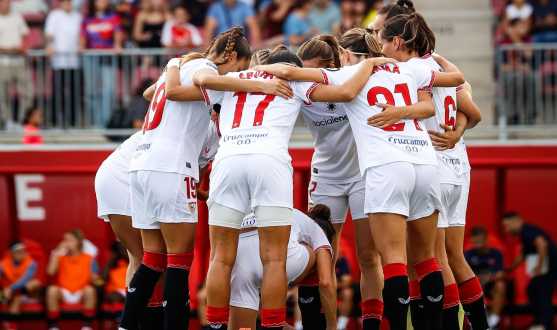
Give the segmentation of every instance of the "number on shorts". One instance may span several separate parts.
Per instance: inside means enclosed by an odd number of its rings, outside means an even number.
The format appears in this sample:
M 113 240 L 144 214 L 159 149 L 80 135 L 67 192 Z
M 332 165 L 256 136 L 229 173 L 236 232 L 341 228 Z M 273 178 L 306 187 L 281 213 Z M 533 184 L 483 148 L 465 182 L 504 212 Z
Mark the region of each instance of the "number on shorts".
M 144 135 L 146 131 L 154 129 L 159 126 L 162 118 L 163 113 L 166 100 L 165 93 L 165 83 L 162 83 L 156 90 L 152 100 L 150 104 L 149 109 L 146 116 L 144 125 L 143 130 Z
M 455 101 L 452 96 L 447 96 L 445 99 L 444 103 L 445 113 L 445 124 L 450 127 L 453 131 L 455 127 L 455 117 L 451 116 L 452 113 L 454 113 L 456 117 L 456 106 Z M 453 144 L 453 146 L 448 149 L 452 149 L 455 147 Z M 449 107 L 452 106 L 452 109 Z
M 384 87 L 378 86 L 370 89 L 367 96 L 369 105 L 374 106 L 377 101 L 377 95 L 382 95 L 386 98 L 386 103 L 394 106 L 395 104 L 394 97 L 390 90 Z M 394 92 L 402 94 L 405 104 L 408 106 L 412 104 L 408 86 L 405 82 L 405 84 L 401 84 L 395 85 L 395 89 Z M 403 131 L 405 127 L 405 123 L 398 123 L 400 124 L 395 124 L 383 129 L 383 130 L 388 131 Z M 422 130 L 416 120 L 413 121 L 417 130 Z M 381 110 L 385 112 L 385 109 Z
M 266 97 L 260 102 L 256 108 L 253 126 L 261 126 L 262 124 L 264 112 L 272 101 L 275 99 L 276 95 L 268 95 L 258 92 L 248 93 L 254 95 L 266 95 Z M 240 126 L 241 119 L 243 114 L 244 106 L 247 99 L 247 92 L 237 92 L 233 95 L 238 97 L 233 122 L 232 128 L 236 128 Z
M 184 181 L 186 182 L 187 186 L 187 198 L 190 199 L 194 198 L 193 199 L 197 198 L 196 191 L 196 186 L 195 181 L 193 178 L 189 177 L 185 177 Z

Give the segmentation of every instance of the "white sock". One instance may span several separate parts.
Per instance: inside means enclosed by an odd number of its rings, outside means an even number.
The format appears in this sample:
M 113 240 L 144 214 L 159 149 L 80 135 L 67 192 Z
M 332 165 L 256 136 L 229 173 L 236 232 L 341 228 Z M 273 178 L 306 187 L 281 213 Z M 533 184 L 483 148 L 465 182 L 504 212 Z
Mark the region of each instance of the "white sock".
M 297 330 L 301 330 L 303 329 L 302 322 L 303 321 L 295 321 L 294 324 L 294 328 Z
M 491 328 L 496 327 L 499 322 L 500 318 L 501 317 L 495 314 L 490 314 L 488 317 L 488 324 Z
M 337 322 L 337 328 L 338 330 L 342 330 L 346 329 L 347 326 L 349 321 L 349 318 L 345 316 L 339 316 Z

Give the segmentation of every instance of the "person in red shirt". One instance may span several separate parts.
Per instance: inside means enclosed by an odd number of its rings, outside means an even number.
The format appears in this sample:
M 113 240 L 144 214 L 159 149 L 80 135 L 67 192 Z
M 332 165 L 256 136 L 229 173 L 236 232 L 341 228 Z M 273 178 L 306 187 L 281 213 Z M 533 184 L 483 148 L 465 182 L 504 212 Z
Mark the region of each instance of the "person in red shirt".
M 41 110 L 37 108 L 32 108 L 26 112 L 23 124 L 24 124 L 24 133 L 22 137 L 22 144 L 33 144 L 35 145 L 44 143 L 43 139 L 41 135 L 39 126 L 43 123 L 43 114 Z
M 95 315 L 96 302 L 97 296 L 96 291 L 91 284 L 94 280 L 99 278 L 98 273 L 98 266 L 95 260 L 91 255 L 83 253 L 83 235 L 80 230 L 72 230 L 65 233 L 62 241 L 53 252 L 47 268 L 47 274 L 56 278 L 56 284 L 48 287 L 46 293 L 46 299 L 47 315 L 49 326 L 49 330 L 59 330 L 57 326 L 57 322 L 60 316 L 59 310 L 59 306 L 61 302 L 73 304 L 80 303 L 83 305 L 83 314 L 85 323 L 81 330 L 92 330 L 91 323 Z
M 165 48 L 178 48 L 199 46 L 204 42 L 199 31 L 195 26 L 189 23 L 191 17 L 186 8 L 182 5 L 178 5 L 173 8 L 173 19 L 169 20 L 164 24 L 162 32 L 161 43 Z
M 37 268 L 37 263 L 26 253 L 25 244 L 18 240 L 13 240 L 9 246 L 9 254 L 6 254 L 0 261 L 0 276 L 1 300 L 8 305 L 8 314 L 5 316 L 4 329 L 10 330 L 14 330 L 18 329 L 20 310 L 22 300 L 20 295 L 24 294 L 29 297 L 36 297 L 40 293 L 41 287 L 40 281 L 34 278 Z

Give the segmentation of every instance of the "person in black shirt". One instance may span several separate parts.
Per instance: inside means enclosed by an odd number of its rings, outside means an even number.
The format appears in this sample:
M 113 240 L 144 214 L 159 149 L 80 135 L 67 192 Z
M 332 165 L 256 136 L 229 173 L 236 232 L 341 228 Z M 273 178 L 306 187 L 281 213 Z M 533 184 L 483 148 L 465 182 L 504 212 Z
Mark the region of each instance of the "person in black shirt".
M 554 290 L 554 286 L 557 279 L 557 248 L 547 233 L 535 226 L 524 222 L 520 215 L 516 212 L 509 212 L 503 216 L 502 223 L 505 231 L 511 235 L 520 235 L 523 247 L 522 251 L 511 265 L 501 276 L 508 274 L 524 261 L 526 261 L 526 270 L 532 277 L 527 289 L 530 305 L 535 318 L 534 325 L 542 325 L 547 329 L 552 329 L 554 316 L 552 302 L 552 298 Z
M 485 228 L 478 226 L 471 229 L 471 239 L 473 244 L 473 248 L 465 252 L 464 256 L 473 271 L 478 278 L 483 288 L 483 292 L 492 299 L 490 314 L 488 318 L 488 323 L 491 328 L 495 328 L 499 322 L 503 307 L 506 294 L 506 283 L 504 278 L 496 278 L 495 275 L 503 270 L 503 255 L 501 251 L 497 249 L 488 246 L 487 241 L 487 233 Z

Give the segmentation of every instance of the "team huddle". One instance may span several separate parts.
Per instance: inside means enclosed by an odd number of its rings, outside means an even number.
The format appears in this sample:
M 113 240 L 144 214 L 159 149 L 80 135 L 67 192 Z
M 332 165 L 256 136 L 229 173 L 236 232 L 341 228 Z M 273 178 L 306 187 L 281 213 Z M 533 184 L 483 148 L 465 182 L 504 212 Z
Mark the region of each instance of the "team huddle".
M 282 45 L 253 54 L 240 26 L 216 36 L 204 53 L 192 53 L 170 60 L 158 81 L 143 94 L 151 102 L 142 130 L 131 136 L 102 163 L 95 180 L 99 217 L 109 222 L 131 256 L 127 275 L 128 291 L 119 329 L 187 329 L 189 325 L 189 270 L 192 265 L 198 200 L 206 201 L 209 209 L 210 261 L 207 276 L 207 324 L 216 329 L 254 328 L 259 314 L 263 330 L 285 328 L 287 285 L 299 283 L 299 298 L 303 329 L 346 329 L 346 320 L 337 322 L 336 282 L 333 274 L 343 225 L 349 209 L 354 222 L 356 250 L 361 272 L 362 320 L 364 330 L 379 329 L 384 314 L 392 330 L 406 329 L 409 308 L 414 329 L 460 329 L 458 313 L 460 302 L 473 329 L 488 329 L 482 289 L 462 253 L 470 176 L 470 168 L 462 134 L 481 120 L 481 113 L 472 100 L 470 87 L 456 66 L 434 53 L 435 37 L 422 16 L 415 12 L 411 1 L 403 0 L 383 7 L 367 29 L 353 28 L 338 38 L 323 34 L 306 41 L 295 54 Z M 315 141 L 308 192 L 308 213 L 293 209 L 293 171 L 287 146 L 296 120 L 301 112 Z M 199 190 L 199 185 L 212 162 L 209 191 Z

